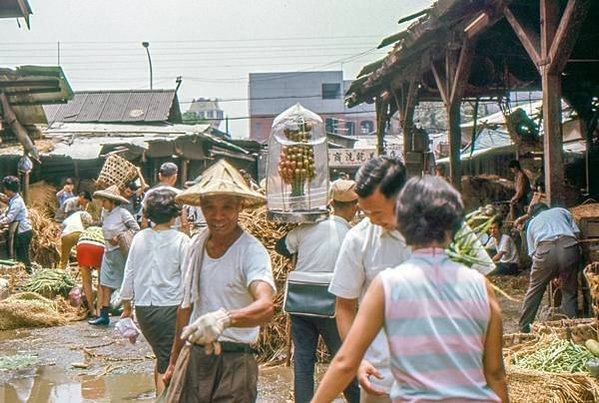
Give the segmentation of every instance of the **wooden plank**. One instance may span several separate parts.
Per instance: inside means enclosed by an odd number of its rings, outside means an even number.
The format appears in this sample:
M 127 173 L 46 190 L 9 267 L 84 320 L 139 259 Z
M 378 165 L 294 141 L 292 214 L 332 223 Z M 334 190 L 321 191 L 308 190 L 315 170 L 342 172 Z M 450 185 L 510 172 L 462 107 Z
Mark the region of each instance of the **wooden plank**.
M 377 134 L 377 155 L 384 155 L 384 139 L 385 105 L 383 98 L 380 95 L 375 102 L 375 106 L 377 121 L 376 136 Z
M 449 99 L 451 104 L 456 102 L 460 102 L 465 88 L 466 88 L 470 73 L 470 70 L 473 58 L 474 50 L 474 46 L 472 42 L 468 40 L 464 40 L 460 53 L 458 62 L 452 82 L 451 91 Z
M 445 86 L 445 78 L 441 76 L 441 75 L 436 66 L 434 60 L 431 64 L 431 69 L 441 97 L 446 107 L 450 106 L 449 105 L 449 101 L 447 92 L 448 92 Z
M 539 68 L 540 60 L 540 41 L 538 33 L 531 29 L 522 25 L 507 5 L 503 6 L 503 12 L 508 22 L 511 26 L 531 59 L 537 68 Z
M 549 68 L 549 74 L 561 74 L 565 67 L 572 51 L 575 45 L 581 28 L 585 20 L 591 4 L 591 0 L 569 0 L 550 47 L 548 56 L 550 61 Z
M 540 11 L 541 53 L 540 52 L 541 58 L 546 60 L 549 56 L 549 51 L 555 37 L 560 19 L 559 3 L 555 0 L 540 0 Z
M 451 183 L 457 190 L 461 190 L 461 162 L 460 158 L 461 146 L 461 130 L 460 125 L 461 121 L 460 114 L 460 102 L 456 102 L 447 109 L 449 124 L 450 168 L 450 172 L 449 174 Z

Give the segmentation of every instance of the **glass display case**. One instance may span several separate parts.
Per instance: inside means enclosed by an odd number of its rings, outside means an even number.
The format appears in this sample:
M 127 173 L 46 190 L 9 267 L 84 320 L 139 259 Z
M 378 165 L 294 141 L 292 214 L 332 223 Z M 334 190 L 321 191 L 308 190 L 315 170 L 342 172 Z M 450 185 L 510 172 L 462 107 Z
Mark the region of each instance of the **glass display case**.
M 298 103 L 282 113 L 274 120 L 268 144 L 267 183 L 266 187 L 268 215 L 269 219 L 280 221 L 297 223 L 306 222 L 313 222 L 327 215 L 329 181 L 328 176 L 328 148 L 327 139 L 322 119 L 316 114 L 308 110 Z

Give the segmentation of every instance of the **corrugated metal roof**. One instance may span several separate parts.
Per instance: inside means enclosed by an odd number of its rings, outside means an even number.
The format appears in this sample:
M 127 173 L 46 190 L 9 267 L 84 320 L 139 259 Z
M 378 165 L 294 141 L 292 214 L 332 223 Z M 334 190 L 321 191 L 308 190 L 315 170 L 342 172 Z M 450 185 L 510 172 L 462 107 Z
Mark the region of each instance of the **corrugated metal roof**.
M 76 92 L 73 99 L 64 105 L 44 106 L 49 124 L 56 122 L 83 123 L 108 123 L 131 122 L 164 122 L 172 120 L 171 109 L 177 101 L 175 90 L 118 90 L 114 91 L 94 91 Z

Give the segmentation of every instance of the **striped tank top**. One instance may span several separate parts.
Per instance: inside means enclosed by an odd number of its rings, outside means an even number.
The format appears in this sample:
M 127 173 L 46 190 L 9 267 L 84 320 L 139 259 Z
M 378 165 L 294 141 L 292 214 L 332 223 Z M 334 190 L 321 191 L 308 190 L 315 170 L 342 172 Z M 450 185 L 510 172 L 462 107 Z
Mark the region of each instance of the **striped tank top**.
M 487 384 L 483 370 L 483 357 L 485 336 L 490 318 L 490 309 L 484 277 L 479 273 L 449 259 L 442 249 L 424 249 L 414 251 L 412 257 L 395 269 L 382 271 L 381 278 L 385 295 L 385 329 L 390 347 L 392 372 L 395 380 L 391 393 L 392 400 L 401 402 L 452 401 L 500 402 L 499 398 Z

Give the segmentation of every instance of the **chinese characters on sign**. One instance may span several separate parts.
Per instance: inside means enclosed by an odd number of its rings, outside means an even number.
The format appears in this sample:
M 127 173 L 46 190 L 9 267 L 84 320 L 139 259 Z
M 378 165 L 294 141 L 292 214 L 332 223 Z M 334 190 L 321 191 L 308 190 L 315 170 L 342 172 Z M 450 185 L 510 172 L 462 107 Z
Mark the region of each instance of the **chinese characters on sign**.
M 341 167 L 360 166 L 377 155 L 376 149 L 357 149 L 341 148 L 339 149 L 329 149 L 329 167 Z M 388 148 L 386 154 L 387 155 L 394 158 L 402 156 L 399 148 Z

